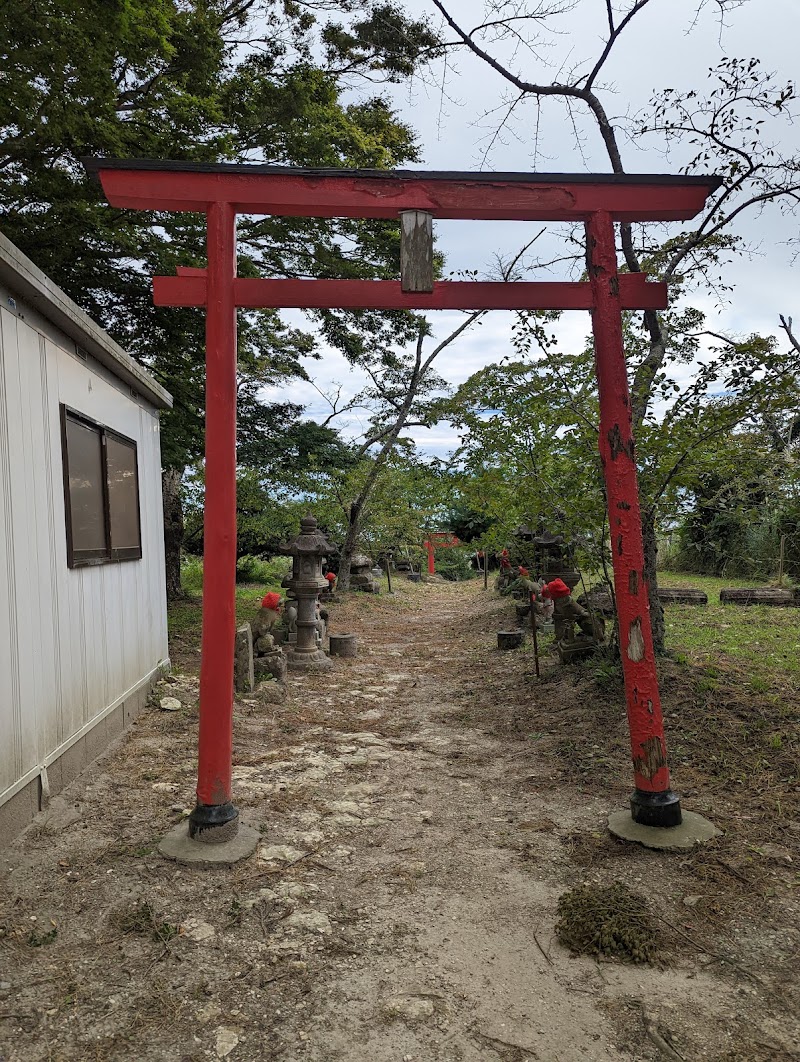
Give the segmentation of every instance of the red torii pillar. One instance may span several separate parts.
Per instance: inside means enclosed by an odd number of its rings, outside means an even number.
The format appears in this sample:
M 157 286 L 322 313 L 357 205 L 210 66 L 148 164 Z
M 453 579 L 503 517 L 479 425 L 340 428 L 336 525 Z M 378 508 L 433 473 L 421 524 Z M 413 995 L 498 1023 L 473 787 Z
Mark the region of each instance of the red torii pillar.
M 435 561 L 434 546 L 431 540 L 429 539 L 424 542 L 424 546 L 427 552 L 427 568 L 429 576 L 435 574 Z
M 111 205 L 130 209 L 200 211 L 207 213 L 208 269 L 181 269 L 178 276 L 153 278 L 156 304 L 207 307 L 206 464 L 204 579 L 197 804 L 189 820 L 189 836 L 200 841 L 224 841 L 236 835 L 239 815 L 232 802 L 231 773 L 236 535 L 236 309 L 265 307 L 408 309 L 584 309 L 592 312 L 601 413 L 600 450 L 606 486 L 635 787 L 631 800 L 632 819 L 641 824 L 668 828 L 681 822 L 680 801 L 671 791 L 650 622 L 621 314 L 624 309 L 663 309 L 668 304 L 665 285 L 648 283 L 642 274 L 618 274 L 613 222 L 687 220 L 699 213 L 718 178 L 651 175 L 473 174 L 324 170 L 266 166 L 211 165 L 143 160 L 87 160 L 87 169 L 98 174 Z M 270 280 L 238 278 L 236 269 L 235 222 L 236 213 L 396 219 L 406 210 L 443 218 L 585 222 L 590 282 L 434 283 L 433 290 L 411 292 L 394 281 Z
M 455 535 L 450 532 L 431 532 L 428 538 L 424 543 L 428 557 L 428 574 L 432 575 L 435 574 L 435 551 L 436 547 L 443 548 L 450 548 L 460 546 L 461 542 Z

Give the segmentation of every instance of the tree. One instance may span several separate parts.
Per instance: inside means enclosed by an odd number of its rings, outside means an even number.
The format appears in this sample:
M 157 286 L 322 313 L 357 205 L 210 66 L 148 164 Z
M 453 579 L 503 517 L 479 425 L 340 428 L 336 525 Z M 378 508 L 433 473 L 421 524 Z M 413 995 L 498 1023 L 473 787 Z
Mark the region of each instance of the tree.
M 274 406 L 265 410 L 267 424 L 257 433 L 248 433 L 239 450 L 239 466 L 237 474 L 237 557 L 250 556 L 270 558 L 285 542 L 296 534 L 299 521 L 311 506 L 321 523 L 331 524 L 330 504 L 326 501 L 332 494 L 332 484 L 354 465 L 352 447 L 342 441 L 334 430 L 311 421 L 298 419 L 298 406 L 283 404 L 284 416 L 273 419 Z M 198 462 L 186 476 L 189 482 L 186 545 L 194 554 L 203 552 L 204 478 L 202 464 Z
M 714 282 L 731 252 L 744 249 L 735 228 L 742 216 L 773 204 L 793 212 L 800 196 L 800 165 L 781 145 L 782 124 L 791 121 L 790 106 L 796 95 L 793 83 L 782 84 L 755 59 L 723 58 L 710 73 L 712 87 L 707 92 L 666 89 L 654 96 L 646 110 L 627 118 L 617 99 L 612 114 L 605 101 L 611 96 L 600 80 L 632 22 L 642 23 L 653 0 L 630 0 L 621 7 L 605 0 L 605 32 L 594 57 L 572 58 L 573 37 L 564 35 L 571 51 L 560 61 L 550 56 L 547 69 L 558 71 L 553 78 L 538 79 L 542 70 L 541 49 L 556 44 L 559 20 L 576 12 L 592 14 L 598 5 L 579 0 L 495 0 L 484 23 L 467 29 L 456 18 L 454 5 L 445 0 L 432 0 L 451 36 L 444 47 L 467 49 L 490 68 L 509 92 L 503 101 L 504 123 L 520 116 L 528 103 L 537 109 L 554 102 L 562 106 L 580 141 L 587 127 L 598 138 L 613 173 L 625 173 L 625 147 L 635 150 L 639 141 L 654 136 L 666 143 L 684 171 L 711 169 L 723 179 L 700 219 L 674 233 L 666 243 L 658 244 L 651 230 L 621 224 L 618 236 L 626 270 L 643 272 L 647 261 L 667 282 L 683 290 L 691 284 Z M 642 316 L 646 342 L 630 369 L 634 434 L 641 440 L 643 426 L 656 398 L 670 343 L 664 315 L 648 310 Z M 663 613 L 657 595 L 654 525 L 645 523 L 644 533 L 654 639 L 658 647 L 663 646 Z M 699 3 L 695 23 L 707 7 L 716 9 L 721 19 L 747 0 L 715 0 L 715 4 Z M 534 76 L 516 72 L 527 59 Z
M 471 500 L 484 499 L 485 511 L 495 518 L 492 545 L 499 545 L 516 525 L 544 518 L 553 530 L 564 531 L 578 543 L 585 564 L 593 571 L 608 569 L 608 544 L 602 473 L 597 449 L 598 413 L 591 342 L 578 354 L 563 353 L 547 326 L 557 314 L 520 317 L 514 334 L 515 360 L 477 372 L 457 393 L 451 405 L 451 417 L 467 434 L 457 459 L 465 475 L 465 495 Z M 668 339 L 662 370 L 655 382 L 653 404 L 639 429 L 640 489 L 644 524 L 655 536 L 660 512 L 681 513 L 693 495 L 711 492 L 712 483 L 745 482 L 744 469 L 750 469 L 749 487 L 743 490 L 754 504 L 754 477 L 759 478 L 752 449 L 753 426 L 769 420 L 780 425 L 797 410 L 797 352 L 782 350 L 774 337 L 752 336 L 737 340 L 718 335 L 713 352 L 697 360 L 704 321 L 702 313 L 692 308 L 667 312 L 662 319 Z M 633 360 L 646 342 L 634 314 L 626 314 L 625 345 Z M 692 383 L 680 385 L 677 378 L 689 363 L 694 367 Z
M 425 320 L 419 318 L 417 336 L 412 355 L 401 349 L 387 347 L 353 360 L 369 374 L 370 384 L 353 402 L 371 411 L 370 426 L 355 454 L 356 465 L 340 482 L 337 492 L 345 517 L 346 526 L 339 562 L 338 586 L 343 590 L 349 589 L 351 559 L 357 550 L 366 508 L 382 474 L 400 441 L 402 432 L 410 426 L 431 426 L 436 419 L 439 397 L 446 383 L 435 374 L 433 366 L 437 356 L 483 316 L 486 311 L 476 311 L 465 315 L 460 324 L 426 354 L 424 345 L 431 332 Z
M 163 460 L 166 470 L 170 587 L 174 591 L 181 522 L 177 492 L 183 469 L 201 456 L 204 412 L 204 314 L 193 309 L 153 308 L 149 276 L 174 272 L 177 264 L 204 265 L 204 221 L 193 215 L 159 215 L 111 209 L 80 163 L 83 156 L 148 157 L 210 162 L 252 160 L 305 165 L 388 167 L 418 158 L 413 135 L 376 91 L 354 100 L 352 90 L 359 77 L 369 82 L 399 81 L 413 71 L 419 51 L 436 43 L 423 23 L 406 19 L 391 3 L 360 3 L 347 22 L 324 20 L 324 11 L 341 13 L 341 3 L 283 3 L 276 0 L 72 0 L 23 0 L 0 8 L 0 216 L 4 231 L 173 394 L 176 406 L 162 421 Z M 254 276 L 362 276 L 395 268 L 399 253 L 396 227 L 386 223 L 267 217 L 241 220 L 239 273 Z M 318 340 L 311 329 L 290 329 L 275 311 L 239 315 L 240 433 L 280 422 L 285 410 L 264 404 L 262 387 L 293 374 L 304 375 L 301 359 L 317 354 Z M 319 314 L 317 325 L 327 341 L 348 350 L 378 332 L 409 328 L 403 316 L 379 323 L 374 315 Z
M 391 451 L 384 464 L 362 511 L 358 544 L 377 561 L 390 555 L 412 558 L 417 564 L 422 556 L 422 543 L 427 528 L 437 523 L 442 514 L 451 485 L 449 478 L 439 461 L 423 459 L 411 442 L 403 441 Z M 342 519 L 344 512 L 340 507 L 339 515 L 342 529 L 346 534 L 349 523 Z

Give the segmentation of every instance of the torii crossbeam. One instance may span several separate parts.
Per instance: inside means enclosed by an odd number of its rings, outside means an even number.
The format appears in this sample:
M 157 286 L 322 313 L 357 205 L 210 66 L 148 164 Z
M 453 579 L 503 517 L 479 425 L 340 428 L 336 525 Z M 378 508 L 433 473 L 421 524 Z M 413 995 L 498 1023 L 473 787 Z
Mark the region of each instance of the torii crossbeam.
M 197 804 L 189 820 L 189 836 L 199 841 L 220 841 L 236 835 L 239 815 L 232 802 L 231 773 L 236 541 L 236 308 L 280 307 L 370 309 L 578 309 L 591 311 L 601 415 L 599 445 L 606 486 L 635 789 L 630 802 L 635 823 L 667 828 L 681 823 L 680 801 L 670 785 L 648 604 L 629 391 L 622 336 L 622 311 L 634 309 L 661 309 L 667 307 L 667 286 L 618 271 L 614 222 L 679 221 L 696 217 L 719 182 L 716 177 L 346 170 L 107 159 L 86 160 L 88 170 L 98 175 L 109 202 L 115 207 L 156 211 L 198 211 L 207 214 L 207 270 L 179 269 L 177 277 L 154 277 L 154 294 L 157 305 L 206 307 L 207 365 L 206 388 L 206 480 L 204 538 L 204 577 Z M 400 219 L 412 212 L 430 227 L 431 219 L 512 220 L 523 222 L 583 222 L 587 239 L 588 282 L 439 282 L 417 285 L 399 281 L 255 279 L 237 277 L 235 219 L 238 213 L 296 216 Z

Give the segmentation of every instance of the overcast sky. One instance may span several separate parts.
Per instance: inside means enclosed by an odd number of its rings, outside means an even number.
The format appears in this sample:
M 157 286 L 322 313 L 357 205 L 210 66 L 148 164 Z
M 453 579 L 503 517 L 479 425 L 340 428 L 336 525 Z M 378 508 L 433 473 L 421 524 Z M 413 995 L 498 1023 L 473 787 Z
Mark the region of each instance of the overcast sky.
M 417 131 L 421 148 L 420 168 L 455 170 L 607 172 L 611 169 L 598 134 L 579 109 L 574 112 L 582 143 L 578 146 L 572 122 L 560 101 L 546 101 L 538 118 L 538 154 L 536 147 L 537 112 L 532 102 L 519 109 L 513 122 L 498 134 L 502 103 L 509 97 L 506 82 L 479 59 L 460 51 L 413 83 L 387 91 L 400 116 Z M 662 88 L 703 90 L 709 86 L 708 70 L 723 57 L 756 58 L 787 82 L 795 73 L 800 11 L 799 0 L 751 0 L 727 16 L 721 28 L 716 0 L 709 0 L 697 15 L 699 0 L 652 0 L 620 39 L 597 87 L 611 115 L 636 114 Z M 736 260 L 725 275 L 734 288 L 725 305 L 708 292 L 698 292 L 692 301 L 709 315 L 707 327 L 716 331 L 776 333 L 779 313 L 800 315 L 800 289 L 787 240 L 797 235 L 799 219 L 770 208 L 759 216 L 751 215 L 736 230 L 755 248 L 753 257 Z M 576 11 L 558 23 L 559 32 L 543 39 L 537 57 L 499 43 L 485 46 L 527 80 L 546 82 L 560 69 L 598 56 L 605 31 L 605 0 L 580 0 Z M 473 268 L 489 273 L 497 255 L 512 255 L 543 226 L 529 223 L 434 222 L 439 249 L 447 256 L 447 272 Z M 482 366 L 499 360 L 509 349 L 511 314 L 496 311 L 439 356 L 437 371 L 454 385 L 462 382 Z M 630 172 L 678 172 L 684 158 L 664 156 L 663 147 L 651 138 L 649 147 L 624 145 L 624 164 Z M 351 394 L 362 384 L 340 356 L 331 351 L 322 362 L 309 365 L 323 389 L 336 380 Z M 408 432 L 425 452 L 443 457 L 457 446 L 459 440 L 448 424 L 430 430 L 414 429 Z M 565 313 L 556 329 L 565 351 L 582 344 L 591 327 L 588 313 Z M 449 0 L 450 13 L 467 29 L 487 20 L 483 0 Z M 321 420 L 329 411 L 313 388 L 299 384 L 279 397 L 306 403 L 310 415 Z M 431 316 L 437 335 L 445 336 L 461 320 L 457 313 L 441 312 Z M 405 0 L 406 11 L 440 21 L 431 0 Z M 800 152 L 800 127 L 782 126 L 784 152 Z M 557 249 L 558 224 L 535 246 L 544 254 Z M 359 434 L 358 416 L 334 422 L 347 433 Z M 567 278 L 558 268 L 531 274 L 532 279 Z M 628 10 L 629 1 L 615 6 Z

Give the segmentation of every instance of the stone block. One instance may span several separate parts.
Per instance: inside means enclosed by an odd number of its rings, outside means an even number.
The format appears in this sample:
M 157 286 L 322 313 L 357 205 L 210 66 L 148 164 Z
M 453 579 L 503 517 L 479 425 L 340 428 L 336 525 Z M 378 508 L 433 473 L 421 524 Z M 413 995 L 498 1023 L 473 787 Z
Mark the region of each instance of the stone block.
M 281 681 L 285 677 L 287 669 L 286 660 L 282 650 L 278 648 L 269 653 L 254 659 L 254 675 L 256 681 L 260 681 L 269 676 Z
M 353 657 L 357 656 L 357 639 L 355 634 L 350 633 L 346 634 L 331 634 L 329 639 L 330 645 L 330 652 L 332 656 Z
M 236 693 L 245 694 L 252 693 L 255 685 L 253 647 L 252 631 L 249 622 L 237 628 L 235 640 L 234 686 Z
M 524 638 L 524 631 L 522 629 L 509 631 L 501 631 L 497 632 L 497 648 L 503 650 L 510 650 L 519 648 L 522 646 Z
M 255 694 L 262 704 L 280 704 L 285 702 L 287 694 L 286 684 L 283 682 L 273 680 L 259 682 L 255 690 Z

